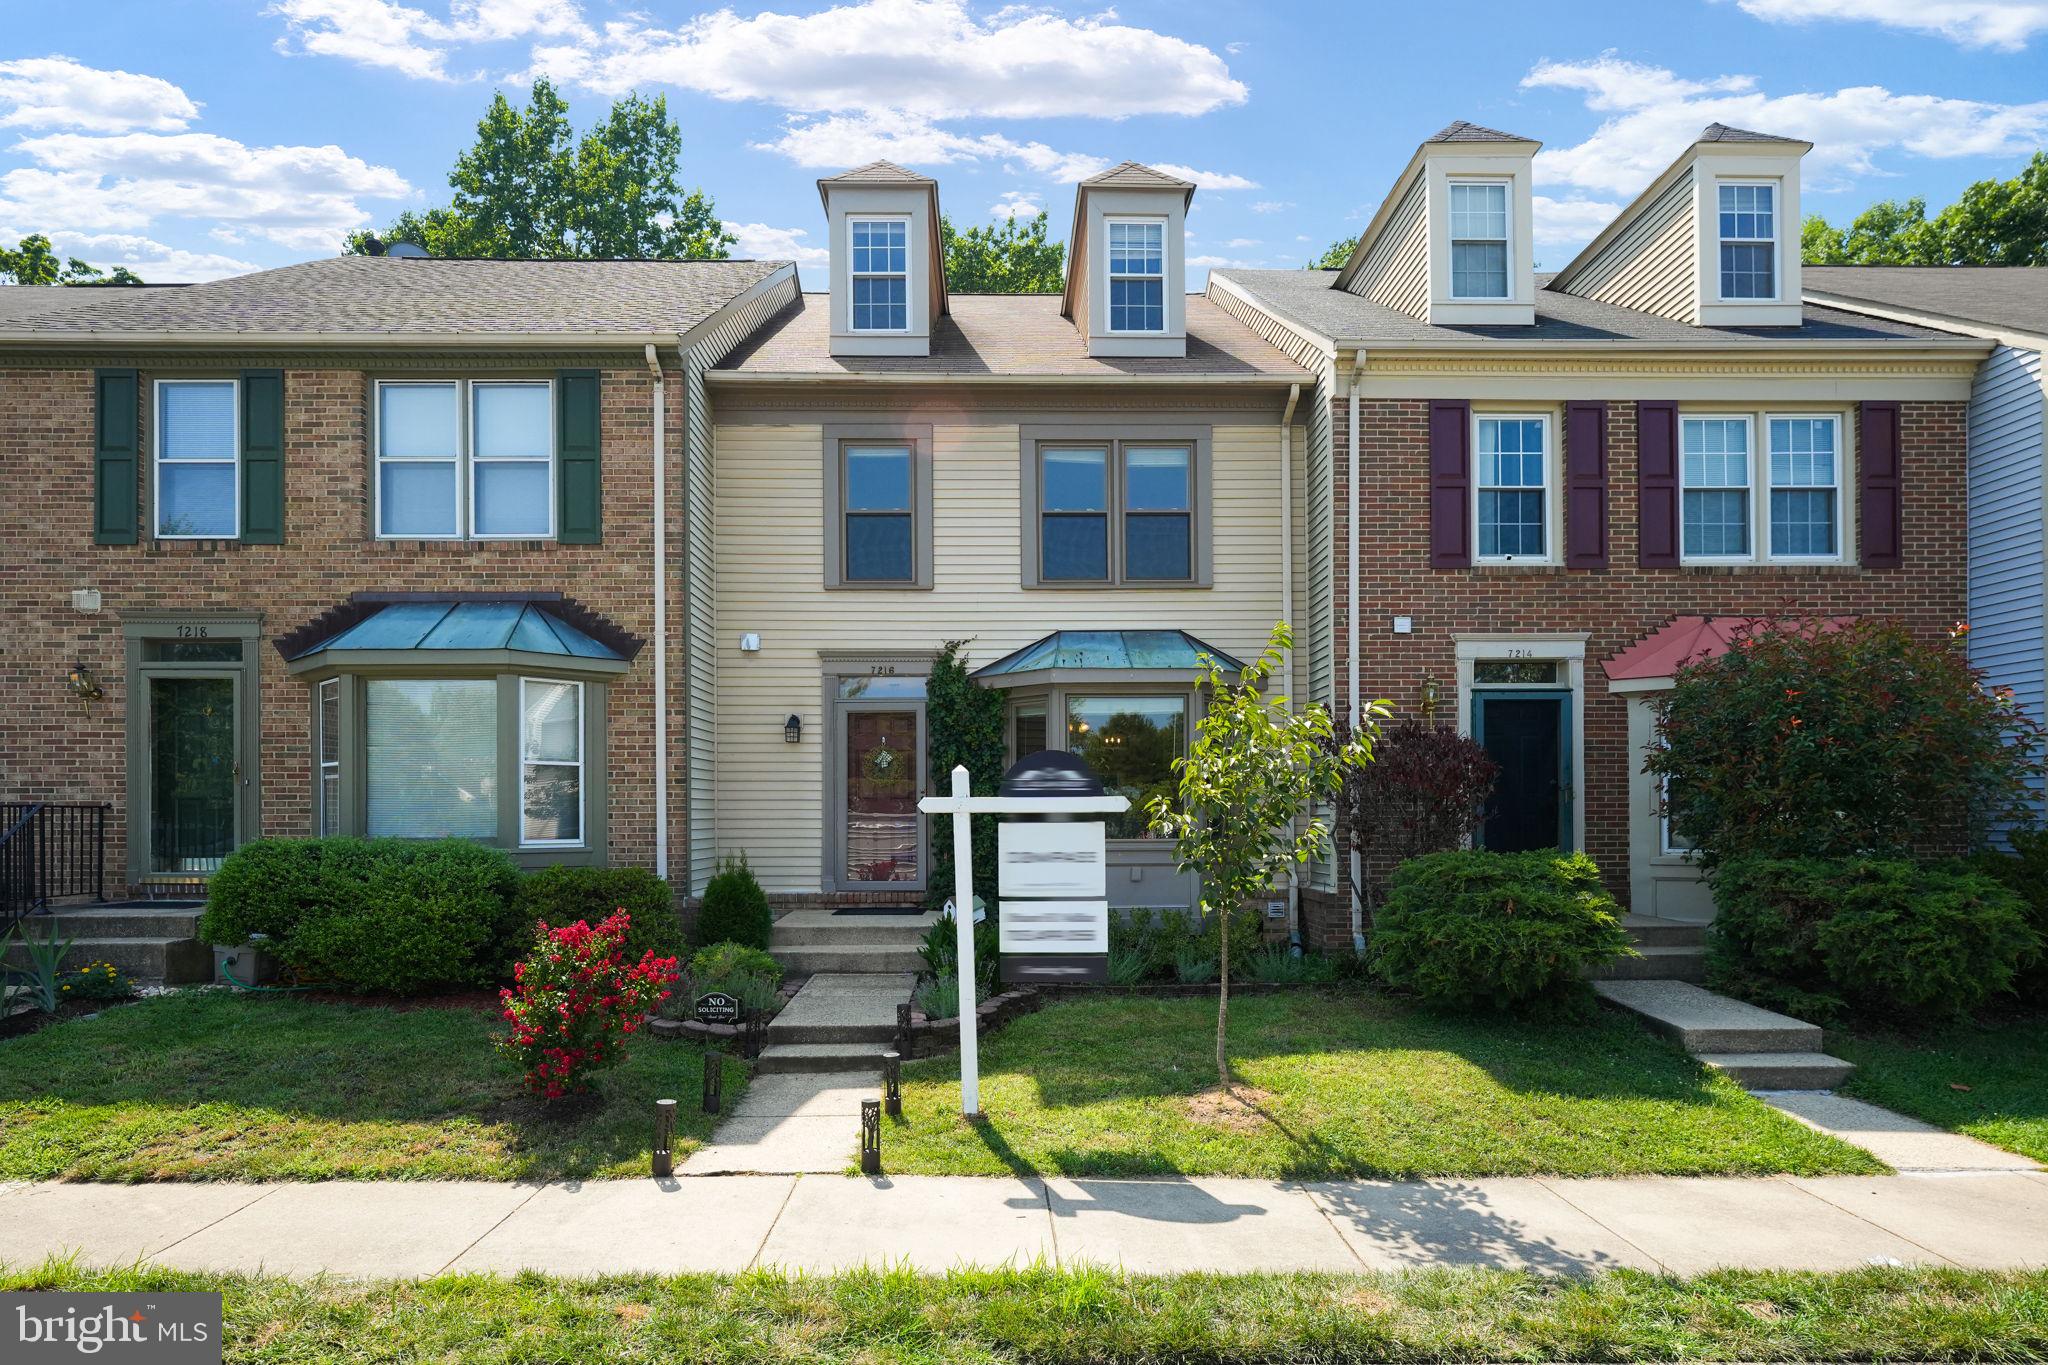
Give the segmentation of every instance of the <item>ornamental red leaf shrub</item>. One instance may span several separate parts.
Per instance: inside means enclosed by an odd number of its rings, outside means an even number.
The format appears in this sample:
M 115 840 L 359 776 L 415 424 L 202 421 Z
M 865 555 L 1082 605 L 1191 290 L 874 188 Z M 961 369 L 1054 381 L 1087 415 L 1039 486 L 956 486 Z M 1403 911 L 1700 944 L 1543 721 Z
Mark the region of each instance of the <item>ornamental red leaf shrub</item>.
M 1421 855 L 1462 848 L 1480 827 L 1500 769 L 1480 743 L 1448 726 L 1426 726 L 1412 722 L 1382 731 L 1374 746 L 1374 762 L 1347 770 L 1341 798 L 1342 817 L 1352 850 L 1360 855 L 1361 884 L 1352 886 L 1368 912 L 1385 902 L 1386 882 L 1397 866 Z
M 582 920 L 557 928 L 539 921 L 533 950 L 514 967 L 514 986 L 500 990 L 504 1018 L 512 1027 L 499 1046 L 521 1066 L 528 1091 L 550 1101 L 591 1093 L 595 1075 L 625 1057 L 624 1039 L 637 1031 L 647 1014 L 671 993 L 668 988 L 681 976 L 676 959 L 645 950 L 637 962 L 627 963 L 624 948 L 632 927 L 629 913 L 619 909 L 593 926 Z

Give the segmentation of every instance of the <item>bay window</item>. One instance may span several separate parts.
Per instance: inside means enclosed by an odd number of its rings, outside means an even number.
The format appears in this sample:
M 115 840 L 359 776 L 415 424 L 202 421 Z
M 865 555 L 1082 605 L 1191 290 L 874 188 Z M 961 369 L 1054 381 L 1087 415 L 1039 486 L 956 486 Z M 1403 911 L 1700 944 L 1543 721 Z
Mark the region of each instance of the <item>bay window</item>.
M 1139 695 L 1066 693 L 1064 699 L 1067 750 L 1082 759 L 1101 780 L 1107 793 L 1130 798 L 1129 810 L 1108 816 L 1108 837 L 1115 839 L 1146 839 L 1154 837 L 1148 827 L 1147 802 L 1156 795 L 1171 795 L 1177 784 L 1172 762 L 1184 755 L 1187 740 L 1189 700 L 1186 694 Z
M 520 730 L 522 845 L 575 844 L 581 841 L 583 776 L 582 685 L 576 682 L 522 678 Z
M 555 537 L 555 408 L 553 384 L 548 380 L 380 380 L 375 394 L 375 530 L 380 538 L 435 539 L 547 539 Z
M 490 679 L 370 679 L 364 684 L 365 724 L 366 833 L 371 837 L 456 838 L 491 839 L 498 833 L 497 686 Z

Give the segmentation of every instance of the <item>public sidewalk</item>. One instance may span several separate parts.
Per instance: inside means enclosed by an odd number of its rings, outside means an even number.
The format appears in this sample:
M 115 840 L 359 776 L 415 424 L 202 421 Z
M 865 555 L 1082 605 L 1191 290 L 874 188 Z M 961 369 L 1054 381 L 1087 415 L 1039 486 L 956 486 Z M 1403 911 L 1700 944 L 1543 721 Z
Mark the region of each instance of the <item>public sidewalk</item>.
M 2048 1172 L 1997 1171 L 1861 1177 L 1286 1183 L 1239 1179 L 1129 1180 L 784 1175 L 532 1185 L 406 1182 L 292 1184 L 20 1185 L 0 1187 L 0 1256 L 16 1265 L 71 1252 L 90 1265 L 123 1265 L 142 1259 L 187 1269 L 406 1278 L 449 1272 L 735 1272 L 759 1266 L 820 1274 L 866 1263 L 942 1271 L 965 1265 L 1101 1264 L 1137 1272 L 1390 1270 L 1438 1265 L 1479 1265 L 1574 1273 L 1628 1267 L 1690 1275 L 1721 1266 L 1829 1270 L 1898 1263 L 1994 1268 L 2048 1267 Z

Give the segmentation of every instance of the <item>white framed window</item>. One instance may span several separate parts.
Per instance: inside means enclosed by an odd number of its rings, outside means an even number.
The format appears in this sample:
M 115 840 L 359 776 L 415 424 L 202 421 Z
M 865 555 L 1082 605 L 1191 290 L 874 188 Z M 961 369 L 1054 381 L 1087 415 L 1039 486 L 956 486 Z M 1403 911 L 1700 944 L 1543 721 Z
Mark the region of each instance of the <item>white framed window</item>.
M 552 539 L 555 535 L 555 393 L 551 379 L 445 380 L 379 380 L 375 392 L 375 534 L 381 539 Z
M 1836 560 L 1841 556 L 1841 494 L 1840 419 L 1832 415 L 1772 415 L 1767 418 L 1770 556 L 1774 559 Z
M 234 539 L 240 536 L 239 514 L 241 497 L 239 381 L 232 379 L 156 380 L 155 399 L 153 478 L 154 535 L 159 539 Z
M 848 223 L 850 237 L 851 329 L 856 332 L 907 332 L 909 328 L 908 307 L 908 222 L 902 218 L 849 218 Z
M 583 684 L 573 681 L 520 678 L 520 845 L 526 847 L 581 845 L 584 841 L 583 780 Z
M 1768 182 L 1717 182 L 1720 298 L 1725 301 L 1777 299 L 1777 233 L 1776 184 Z
M 1660 777 L 1658 789 L 1659 813 L 1659 848 L 1662 855 L 1668 857 L 1690 857 L 1698 848 L 1690 839 L 1674 830 L 1669 801 L 1669 777 Z
M 1128 334 L 1163 333 L 1166 329 L 1164 265 L 1165 261 L 1165 222 L 1158 220 L 1132 220 L 1108 219 L 1105 224 L 1108 241 L 1108 328 L 1111 333 Z
M 1509 298 L 1509 184 L 1504 181 L 1452 181 L 1448 183 L 1451 250 L 1451 298 L 1466 300 L 1501 300 Z
M 341 832 L 340 789 L 340 680 L 331 677 L 319 683 L 317 689 L 316 734 L 315 738 L 318 770 L 317 833 L 322 836 L 336 835 Z
M 1473 505 L 1476 557 L 1480 562 L 1545 563 L 1553 558 L 1550 419 L 1542 415 L 1518 414 L 1507 415 L 1483 414 L 1475 415 L 1474 450 L 1476 456 Z
M 1717 416 L 1681 417 L 1681 557 L 1690 560 L 1746 560 L 1752 557 L 1751 421 L 1747 416 Z

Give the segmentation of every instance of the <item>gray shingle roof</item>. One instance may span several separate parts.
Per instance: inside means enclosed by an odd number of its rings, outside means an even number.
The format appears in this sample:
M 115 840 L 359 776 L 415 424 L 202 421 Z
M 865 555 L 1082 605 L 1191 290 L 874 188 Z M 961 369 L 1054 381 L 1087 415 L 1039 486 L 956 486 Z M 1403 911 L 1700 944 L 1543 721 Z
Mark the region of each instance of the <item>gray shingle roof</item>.
M 93 305 L 104 300 L 103 289 L 115 286 L 87 287 L 0 285 L 0 328 L 56 312 Z M 135 286 L 118 286 L 125 291 Z
M 1535 323 L 1529 326 L 1435 326 L 1330 285 L 1338 272 L 1305 270 L 1218 270 L 1214 274 L 1235 284 L 1271 311 L 1317 335 L 1338 340 L 1387 343 L 1463 342 L 1493 340 L 1509 343 L 1654 343 L 1713 348 L 1744 340 L 1862 341 L 1940 338 L 1946 335 L 1933 329 L 1866 317 L 1808 304 L 1801 327 L 1738 328 L 1694 326 L 1635 310 L 1544 289 L 1549 275 L 1536 276 Z
M 110 289 L 73 291 L 103 295 L 86 304 L 21 318 L 0 318 L 0 333 L 55 341 L 119 334 L 231 335 L 385 336 L 663 334 L 687 331 L 787 263 L 769 261 L 520 261 L 340 256 L 174 289 Z
M 1177 178 L 1135 161 L 1125 161 L 1115 166 L 1084 179 L 1079 184 L 1087 186 L 1170 189 L 1192 191 L 1195 187 L 1192 182 Z
M 1701 142 L 1756 143 L 1802 143 L 1803 139 L 1782 136 L 1735 128 L 1717 122 L 1708 124 L 1697 140 Z
M 1188 343 L 1186 357 L 1092 358 L 1077 328 L 1061 314 L 1060 295 L 953 295 L 951 315 L 940 318 L 932 333 L 930 356 L 835 356 L 830 354 L 829 311 L 823 294 L 800 297 L 716 367 L 744 374 L 791 374 L 856 378 L 865 375 L 929 375 L 935 378 L 986 377 L 1101 378 L 1272 377 L 1277 381 L 1306 381 L 1311 377 L 1276 349 L 1204 297 L 1187 298 Z
M 914 172 L 887 160 L 877 160 L 836 175 L 821 178 L 820 183 L 937 184 L 933 178 Z
M 1923 315 L 1935 315 L 1994 328 L 2007 328 L 2036 335 L 2048 335 L 2048 267 L 1944 266 L 1807 266 L 1803 267 L 1803 287 L 1808 294 L 1817 293 Z
M 1460 120 L 1455 121 L 1425 140 L 1425 143 L 1470 142 L 1528 142 L 1536 140 Z

